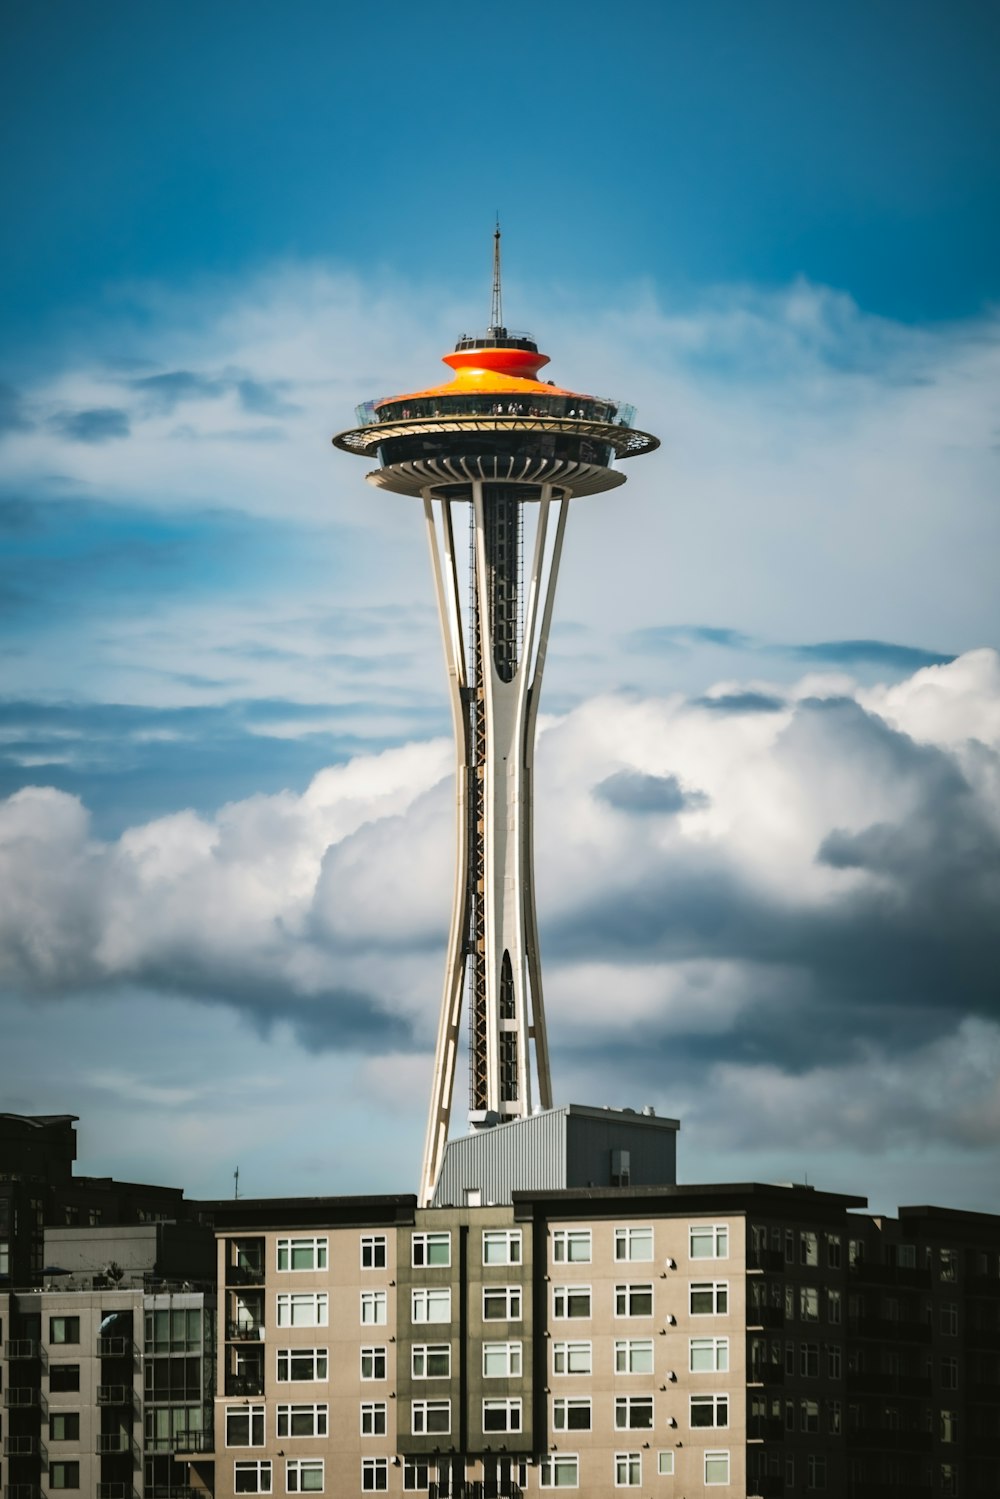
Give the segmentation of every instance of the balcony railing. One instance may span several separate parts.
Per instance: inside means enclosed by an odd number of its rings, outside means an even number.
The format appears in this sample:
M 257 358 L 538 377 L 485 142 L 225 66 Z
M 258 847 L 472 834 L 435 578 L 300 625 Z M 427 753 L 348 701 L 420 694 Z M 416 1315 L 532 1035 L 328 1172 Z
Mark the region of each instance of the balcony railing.
M 98 1454 L 124 1453 L 130 1451 L 132 1446 L 130 1434 L 124 1431 L 113 1433 L 99 1433 L 96 1438 L 96 1450 Z
M 228 1265 L 226 1272 L 226 1286 L 263 1285 L 265 1278 L 263 1266 L 255 1267 L 247 1265 Z
M 131 1484 L 120 1481 L 113 1482 L 98 1482 L 96 1487 L 97 1499 L 131 1499 L 135 1492 Z
M 4 1486 L 4 1499 L 42 1499 L 40 1487 L 35 1484 L 18 1483 L 20 1484 L 9 1484 Z
M 9 1408 L 29 1408 L 41 1405 L 41 1393 L 39 1389 L 29 1386 L 11 1386 L 5 1392 L 4 1397 L 5 1405 Z
M 214 1451 L 214 1437 L 212 1433 L 201 1430 L 179 1430 L 175 1435 L 172 1442 L 172 1450 L 176 1453 L 202 1453 Z
M 99 1356 L 103 1358 L 116 1358 L 130 1356 L 136 1351 L 131 1339 L 118 1336 L 99 1337 L 97 1348 Z
M 453 1484 L 432 1483 L 427 1487 L 428 1499 L 523 1499 L 523 1492 L 520 1486 L 512 1481 L 472 1481 Z
M 5 1437 L 3 1443 L 3 1451 L 6 1456 L 24 1456 L 36 1454 L 41 1451 L 41 1443 L 39 1437 L 32 1435 L 15 1435 Z
M 227 1324 L 227 1341 L 234 1342 L 259 1342 L 265 1338 L 265 1328 L 263 1322 L 251 1323 L 242 1322 Z
M 226 1396 L 255 1396 L 264 1394 L 264 1375 L 262 1370 L 259 1374 L 247 1375 L 227 1375 L 225 1389 Z
M 98 1384 L 97 1389 L 97 1405 L 102 1406 L 117 1406 L 126 1405 L 131 1406 L 132 1402 L 133 1392 L 131 1385 L 117 1384 Z
M 6 1341 L 5 1346 L 5 1354 L 8 1359 L 18 1359 L 22 1360 L 37 1359 L 41 1357 L 42 1351 L 40 1342 L 35 1339 L 15 1339 Z

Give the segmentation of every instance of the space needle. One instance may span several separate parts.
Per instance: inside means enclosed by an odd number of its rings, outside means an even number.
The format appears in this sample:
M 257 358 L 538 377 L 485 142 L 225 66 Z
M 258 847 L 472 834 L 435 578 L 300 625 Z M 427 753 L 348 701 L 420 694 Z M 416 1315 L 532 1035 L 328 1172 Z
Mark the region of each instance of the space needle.
M 500 229 L 494 241 L 491 319 L 484 334 L 463 334 L 444 361 L 455 374 L 449 382 L 420 391 L 377 399 L 357 408 L 358 426 L 332 439 L 338 448 L 376 461 L 367 482 L 423 501 L 449 684 L 456 750 L 457 845 L 453 904 L 420 1189 L 420 1203 L 429 1204 L 442 1165 L 452 1106 L 464 995 L 468 991 L 469 1120 L 474 1130 L 552 1107 L 533 870 L 534 747 L 539 698 L 570 499 L 609 491 L 625 482 L 616 462 L 656 450 L 658 439 L 633 427 L 634 409 L 617 401 L 581 394 L 537 378 L 548 361 L 531 336 L 505 327 L 502 307 Z

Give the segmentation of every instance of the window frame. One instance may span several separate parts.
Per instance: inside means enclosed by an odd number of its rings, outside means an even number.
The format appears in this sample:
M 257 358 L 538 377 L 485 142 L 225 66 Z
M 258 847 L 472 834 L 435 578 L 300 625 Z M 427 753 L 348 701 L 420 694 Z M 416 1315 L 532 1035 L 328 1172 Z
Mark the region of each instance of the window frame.
M 728 1390 L 713 1392 L 694 1392 L 689 1395 L 688 1426 L 691 1431 L 705 1430 L 729 1429 L 729 1418 L 730 1402 Z M 696 1408 L 709 1411 L 712 1417 L 710 1421 L 695 1421 L 694 1417 Z M 725 1416 L 724 1420 L 719 1419 L 720 1412 Z
M 552 1431 L 593 1430 L 593 1404 L 591 1395 L 584 1396 L 554 1396 L 552 1403 Z M 587 1419 L 585 1424 L 572 1424 L 568 1418 L 571 1411 L 586 1412 Z
M 708 1335 L 703 1337 L 689 1336 L 688 1372 L 698 1374 L 729 1373 L 729 1335 Z M 708 1352 L 711 1356 L 711 1364 L 707 1367 L 695 1366 L 696 1344 L 698 1352 Z M 723 1361 L 719 1362 L 722 1354 Z
M 230 1405 L 225 1407 L 224 1425 L 225 1429 L 225 1448 L 256 1448 L 266 1446 L 266 1405 L 262 1402 L 249 1402 L 242 1405 Z M 246 1419 L 248 1436 L 247 1441 L 233 1440 L 230 1433 L 230 1422 L 234 1419 Z M 259 1438 L 254 1440 L 254 1426 L 259 1420 Z
M 360 1237 L 359 1250 L 360 1269 L 365 1270 L 387 1269 L 387 1234 L 365 1234 Z
M 362 1290 L 359 1294 L 359 1317 L 361 1326 L 385 1326 L 388 1322 L 388 1291 L 383 1289 Z
M 361 1383 L 380 1382 L 387 1378 L 387 1345 L 362 1345 L 359 1351 L 359 1370 Z M 373 1372 L 365 1373 L 366 1358 L 370 1363 Z M 376 1372 L 381 1361 L 381 1372 Z
M 508 1340 L 488 1341 L 484 1340 L 482 1347 L 482 1379 L 507 1378 L 520 1378 L 523 1373 L 523 1345 L 521 1340 Z M 506 1368 L 501 1372 L 492 1372 L 487 1369 L 487 1358 L 489 1354 L 496 1356 L 502 1352 Z M 517 1367 L 512 1367 L 515 1362 Z
M 410 1399 L 410 1433 L 415 1436 L 451 1435 L 451 1397 Z M 439 1417 L 444 1413 L 447 1425 L 428 1425 L 428 1417 L 432 1414 Z
M 324 1327 L 329 1325 L 329 1293 L 311 1291 L 309 1292 L 276 1292 L 276 1327 Z M 297 1321 L 294 1314 L 296 1309 L 307 1305 L 312 1304 L 314 1316 L 312 1321 Z M 287 1318 L 282 1316 L 283 1311 L 289 1314 Z
M 234 1493 L 271 1493 L 273 1476 L 272 1459 L 250 1459 L 234 1460 L 233 1481 Z M 238 1481 L 240 1475 L 248 1477 L 255 1473 L 257 1481 L 254 1487 L 241 1487 Z M 261 1483 L 265 1478 L 267 1483 Z
M 481 1249 L 483 1266 L 502 1265 L 522 1265 L 522 1232 L 520 1228 L 491 1228 L 482 1230 L 482 1242 Z M 487 1253 L 488 1242 L 503 1245 L 506 1251 L 504 1258 L 488 1258 Z M 516 1251 L 513 1256 L 511 1251 Z
M 579 1455 L 566 1453 L 548 1453 L 541 1457 L 538 1466 L 538 1485 L 540 1489 L 559 1488 L 579 1488 Z M 555 1480 L 555 1474 L 561 1470 L 572 1471 L 572 1480 Z
M 593 1313 L 593 1287 L 589 1285 L 556 1285 L 552 1287 L 552 1320 L 591 1320 Z M 574 1303 L 585 1299 L 586 1305 L 586 1312 L 573 1309 Z
M 443 1269 L 451 1267 L 451 1231 L 415 1231 L 411 1236 L 411 1267 L 420 1269 L 435 1268 Z M 439 1249 L 443 1246 L 446 1251 L 446 1257 L 442 1259 L 429 1257 L 429 1250 Z
M 724 1486 L 731 1483 L 731 1461 L 729 1449 L 722 1449 L 710 1450 L 706 1449 L 704 1453 L 703 1480 L 705 1486 Z M 726 1473 L 724 1478 L 709 1478 L 709 1462 L 725 1462 Z
M 729 1279 L 720 1281 L 689 1281 L 688 1311 L 690 1316 L 729 1316 Z M 695 1307 L 694 1300 L 696 1295 L 705 1296 L 710 1295 L 712 1302 L 712 1310 L 702 1310 Z M 725 1302 L 720 1307 L 720 1300 Z
M 59 1314 L 50 1316 L 49 1321 L 49 1344 L 56 1347 L 75 1346 L 80 1346 L 80 1316 L 75 1314 L 65 1315 Z M 57 1325 L 61 1328 L 62 1335 L 57 1337 L 56 1332 Z M 68 1336 L 66 1332 L 75 1332 L 75 1336 Z
M 614 1431 L 652 1431 L 655 1427 L 655 1419 L 654 1396 L 650 1393 L 638 1395 L 614 1395 Z M 634 1411 L 648 1409 L 649 1418 L 648 1423 L 637 1424 L 631 1419 Z M 619 1419 L 624 1414 L 625 1420 Z
M 729 1247 L 730 1227 L 728 1223 L 707 1222 L 689 1225 L 688 1238 L 688 1260 L 705 1261 L 725 1260 L 729 1258 Z M 695 1253 L 695 1238 L 702 1239 L 708 1236 L 711 1241 L 711 1253 Z M 724 1248 L 720 1250 L 720 1240 L 724 1240 Z
M 359 1405 L 359 1432 L 362 1437 L 373 1437 L 386 1436 L 388 1428 L 388 1400 L 362 1400 Z
M 283 1402 L 276 1405 L 275 1412 L 275 1439 L 325 1439 L 329 1432 L 329 1404 L 325 1402 Z M 312 1431 L 296 1431 L 292 1429 L 293 1421 L 307 1411 L 311 1413 Z M 284 1421 L 285 1429 L 281 1429 Z
M 411 1349 L 411 1379 L 418 1380 L 451 1379 L 451 1342 L 428 1344 L 412 1344 Z M 428 1373 L 426 1366 L 430 1358 L 440 1358 L 443 1354 L 448 1365 L 443 1373 Z M 418 1358 L 422 1358 L 425 1367 L 423 1372 L 418 1372 Z
M 362 1479 L 361 1486 L 362 1492 L 382 1492 L 388 1490 L 388 1457 L 362 1457 Z
M 523 1320 L 523 1287 L 519 1284 L 509 1284 L 505 1285 L 484 1285 L 482 1299 L 482 1320 L 494 1322 L 503 1321 L 511 1322 Z M 503 1315 L 498 1316 L 487 1310 L 489 1304 L 501 1301 L 506 1310 Z
M 421 1286 L 411 1288 L 411 1326 L 450 1325 L 452 1318 L 452 1295 L 450 1286 Z M 432 1309 L 440 1311 L 442 1307 L 446 1308 L 446 1315 L 429 1315 Z
M 675 1471 L 674 1452 L 669 1450 L 659 1450 L 657 1453 L 657 1476 L 675 1476 Z
M 614 1457 L 614 1488 L 637 1487 L 642 1487 L 642 1452 L 630 1451 L 632 1452 L 615 1452 Z
M 283 1236 L 276 1239 L 275 1264 L 276 1272 L 283 1274 L 321 1273 L 329 1270 L 329 1240 L 327 1235 L 307 1235 L 303 1236 Z M 312 1258 L 312 1263 L 305 1265 L 295 1265 L 291 1263 L 294 1254 L 308 1245 Z M 289 1263 L 281 1264 L 283 1251 Z
M 654 1288 L 652 1282 L 633 1283 L 629 1282 L 616 1284 L 614 1290 L 614 1315 L 616 1319 L 631 1319 L 652 1317 L 654 1313 Z M 637 1311 L 632 1309 L 633 1298 L 648 1295 L 649 1311 Z
M 553 1361 L 553 1375 L 571 1377 L 588 1376 L 592 1375 L 593 1363 L 593 1346 L 591 1340 L 559 1340 L 552 1343 Z M 586 1368 L 572 1368 L 573 1361 L 580 1358 L 585 1349 Z M 558 1366 L 560 1357 L 564 1365 L 561 1370 Z
M 287 1493 L 312 1492 L 325 1492 L 325 1462 L 324 1458 L 308 1457 L 295 1457 L 285 1459 L 285 1487 Z M 302 1476 L 318 1472 L 320 1480 L 319 1485 L 310 1484 L 306 1485 L 302 1483 Z
M 482 1398 L 481 1423 L 483 1433 L 510 1433 L 519 1434 L 523 1429 L 523 1400 L 521 1396 L 491 1396 Z M 498 1412 L 503 1410 L 508 1418 L 506 1424 L 499 1426 L 487 1424 L 487 1413 L 488 1409 Z M 511 1424 L 510 1417 L 516 1413 L 516 1424 Z
M 563 1228 L 551 1230 L 551 1263 L 556 1264 L 592 1264 L 593 1242 L 593 1237 L 591 1228 Z M 564 1251 L 571 1249 L 577 1240 L 582 1241 L 586 1240 L 586 1256 L 577 1257 L 569 1253 L 559 1254 L 560 1245 Z
M 653 1224 L 646 1225 L 628 1225 L 616 1226 L 614 1230 L 614 1259 L 616 1263 L 632 1262 L 637 1263 L 652 1263 L 655 1258 L 655 1238 Z M 634 1248 L 648 1238 L 649 1253 L 635 1253 Z
M 276 1383 L 329 1383 L 329 1347 L 298 1348 L 294 1347 L 276 1349 Z M 310 1355 L 314 1373 L 310 1376 L 293 1375 L 291 1372 L 293 1361 L 309 1359 Z M 321 1375 L 318 1371 L 321 1362 L 325 1371 Z M 285 1374 L 281 1374 L 283 1365 L 289 1371 Z
M 650 1375 L 654 1372 L 655 1358 L 653 1339 L 649 1338 L 629 1338 L 615 1339 L 613 1347 L 613 1369 L 615 1374 L 631 1376 L 640 1375 Z M 635 1368 L 633 1364 L 638 1354 L 648 1355 L 649 1368 Z

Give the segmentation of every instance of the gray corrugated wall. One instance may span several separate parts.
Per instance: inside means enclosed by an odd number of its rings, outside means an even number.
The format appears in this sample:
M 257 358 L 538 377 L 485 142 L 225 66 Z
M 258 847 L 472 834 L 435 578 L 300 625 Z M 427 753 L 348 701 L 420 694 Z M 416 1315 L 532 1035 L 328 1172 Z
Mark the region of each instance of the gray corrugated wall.
M 482 1203 L 510 1204 L 513 1190 L 559 1189 L 566 1185 L 566 1109 L 557 1109 L 478 1132 L 448 1144 L 434 1199 L 434 1206 L 463 1205 L 467 1188 L 479 1188 Z
M 611 1154 L 613 1149 L 627 1149 L 630 1156 L 630 1186 L 673 1185 L 676 1181 L 676 1130 L 658 1121 L 646 1122 L 609 1112 L 605 1119 L 572 1112 L 569 1117 L 565 1184 L 569 1187 L 606 1187 L 611 1185 Z

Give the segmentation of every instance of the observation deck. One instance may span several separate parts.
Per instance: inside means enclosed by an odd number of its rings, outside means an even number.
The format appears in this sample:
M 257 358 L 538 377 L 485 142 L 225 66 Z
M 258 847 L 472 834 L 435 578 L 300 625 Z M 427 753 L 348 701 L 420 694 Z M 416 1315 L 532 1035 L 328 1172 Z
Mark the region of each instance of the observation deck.
M 557 482 L 578 496 L 616 488 L 626 477 L 614 469 L 615 461 L 649 452 L 660 446 L 657 438 L 634 427 L 634 408 L 626 403 L 565 390 L 536 377 L 547 359 L 530 335 L 493 327 L 481 335 L 463 334 L 444 361 L 456 371 L 452 382 L 410 394 L 385 397 L 363 403 L 356 410 L 358 425 L 332 439 L 341 450 L 376 459 L 379 467 L 367 475 L 370 484 L 417 497 L 429 486 L 478 480 L 534 485 Z

